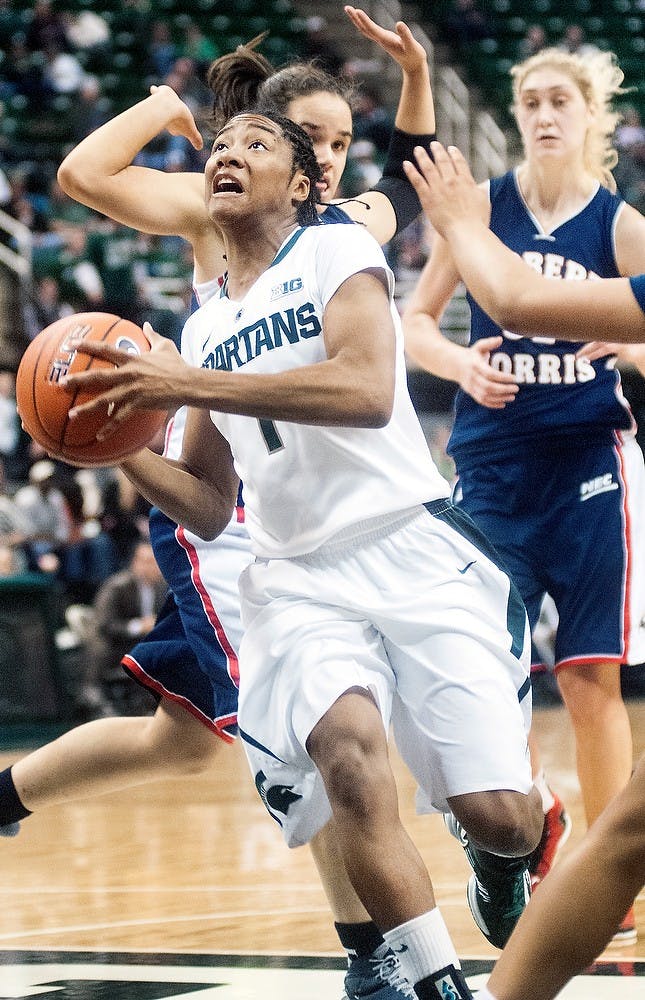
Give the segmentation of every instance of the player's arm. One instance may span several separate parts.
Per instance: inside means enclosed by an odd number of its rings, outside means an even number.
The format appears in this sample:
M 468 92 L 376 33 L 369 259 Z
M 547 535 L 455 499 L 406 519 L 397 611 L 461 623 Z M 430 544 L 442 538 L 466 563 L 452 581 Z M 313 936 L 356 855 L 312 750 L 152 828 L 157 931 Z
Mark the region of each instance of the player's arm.
M 343 204 L 343 210 L 355 221 L 363 224 L 379 243 L 384 244 L 414 220 L 422 212 L 419 200 L 403 171 L 403 160 L 411 157 L 415 145 L 421 144 L 427 148 L 435 130 L 435 113 L 426 51 L 416 40 L 405 23 L 398 21 L 393 32 L 376 24 L 363 10 L 346 6 L 345 11 L 359 31 L 366 37 L 380 45 L 402 68 L 402 85 L 393 134 L 391 139 L 381 180 L 370 190 Z
M 516 396 L 518 387 L 514 375 L 493 369 L 489 362 L 491 352 L 501 345 L 501 336 L 482 339 L 467 347 L 450 341 L 442 333 L 439 325 L 441 317 L 460 279 L 447 243 L 438 235 L 434 240 L 431 255 L 410 298 L 403 315 L 403 325 L 406 352 L 409 358 L 422 368 L 442 378 L 456 383 L 479 403 L 490 408 L 501 409 Z
M 121 467 L 131 482 L 148 501 L 158 507 L 174 521 L 206 540 L 216 538 L 229 522 L 236 504 L 239 481 L 234 469 L 229 445 L 214 425 L 207 409 L 189 411 L 184 433 L 181 459 L 177 461 L 170 460 L 145 449 L 121 463 Z
M 522 334 L 542 334 L 583 341 L 588 340 L 589 332 L 601 323 L 607 339 L 622 342 L 639 342 L 645 340 L 645 316 L 626 278 L 579 282 L 554 282 L 533 272 L 489 230 L 484 220 L 486 209 L 463 156 L 454 147 L 447 151 L 438 143 L 433 143 L 434 163 L 420 147 L 415 153 L 416 165 L 407 162 L 406 171 L 418 194 L 424 209 L 433 224 L 446 240 L 463 279 L 482 308 L 501 326 Z
M 203 173 L 171 173 L 133 165 L 134 157 L 154 138 L 165 130 L 185 136 L 197 150 L 202 147 L 202 139 L 189 108 L 169 86 L 156 87 L 151 95 L 125 111 L 90 134 L 66 156 L 58 170 L 58 181 L 65 192 L 76 200 L 105 215 L 140 231 L 161 235 L 180 235 L 194 244 L 208 227 L 213 228 L 205 210 Z
M 615 229 L 615 252 L 618 269 L 621 275 L 627 277 L 645 273 L 645 218 L 632 206 L 624 204 L 618 217 Z M 615 355 L 621 364 L 634 366 L 645 377 L 645 344 L 625 344 L 597 341 L 583 346 L 578 353 L 579 356 L 585 356 L 593 360 L 609 355 Z
M 184 404 L 198 408 L 254 417 L 325 426 L 383 427 L 389 422 L 394 398 L 395 366 L 395 336 L 383 269 L 375 268 L 354 273 L 340 284 L 325 307 L 322 332 L 328 357 L 323 361 L 274 374 L 260 374 L 213 371 L 187 366 L 172 343 L 145 325 L 153 349 L 138 357 L 108 345 L 85 341 L 68 342 L 80 352 L 104 359 L 113 366 L 70 375 L 61 383 L 73 390 L 81 388 L 100 394 L 69 411 L 71 420 L 112 405 L 113 416 L 96 436 L 105 440 L 136 408 L 169 409 Z M 184 524 L 181 516 L 172 519 Z

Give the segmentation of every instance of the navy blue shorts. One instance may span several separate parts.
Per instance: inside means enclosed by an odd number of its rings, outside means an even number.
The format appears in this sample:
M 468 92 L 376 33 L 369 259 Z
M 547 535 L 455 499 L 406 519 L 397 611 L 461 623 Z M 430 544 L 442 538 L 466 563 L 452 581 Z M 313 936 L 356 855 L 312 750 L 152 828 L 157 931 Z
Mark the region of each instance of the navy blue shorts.
M 214 542 L 204 543 L 191 536 L 154 508 L 150 520 L 151 541 L 159 565 L 173 593 L 151 632 L 122 659 L 123 667 L 141 683 L 156 693 L 180 704 L 215 733 L 230 743 L 237 733 L 237 712 L 239 675 L 237 653 L 241 636 L 237 582 L 241 566 L 248 562 L 248 543 L 240 530 L 238 537 L 229 537 L 226 533 Z
M 551 594 L 559 616 L 555 644 L 555 668 L 587 662 L 641 662 L 645 651 L 644 492 L 645 475 L 642 453 L 633 439 L 622 440 L 618 434 L 614 441 L 601 442 L 580 438 L 530 445 L 523 453 L 459 471 L 458 501 L 487 535 L 516 584 L 527 608 L 532 630 L 535 625 L 545 593 Z

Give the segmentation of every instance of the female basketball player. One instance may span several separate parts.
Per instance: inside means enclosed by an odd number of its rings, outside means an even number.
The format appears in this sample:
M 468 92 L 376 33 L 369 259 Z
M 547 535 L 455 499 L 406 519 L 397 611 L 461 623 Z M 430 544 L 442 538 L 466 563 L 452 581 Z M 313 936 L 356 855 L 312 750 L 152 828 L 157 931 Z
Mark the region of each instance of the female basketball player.
M 294 131 L 314 153 L 307 135 L 287 118 L 254 112 L 236 116 L 217 134 L 206 169 L 206 205 L 224 234 L 228 268 L 222 290 L 191 316 L 182 335 L 183 361 L 173 344 L 157 336 L 145 358 L 79 340 L 76 349 L 110 361 L 110 367 L 67 377 L 68 387 L 100 390 L 102 394 L 70 411 L 70 418 L 115 404 L 101 438 L 134 408 L 186 402 L 190 407 L 179 463 L 145 451 L 122 463 L 128 476 L 146 496 L 203 538 L 214 537 L 227 526 L 241 476 L 248 494 L 248 525 L 254 557 L 241 576 L 244 663 L 240 678 L 240 734 L 261 796 L 290 846 L 307 843 L 332 813 L 347 872 L 419 998 L 470 997 L 436 906 L 427 874 L 401 826 L 386 748 L 390 708 L 395 688 L 417 751 L 415 776 L 433 808 L 460 813 L 498 803 L 501 811 L 531 812 L 533 845 L 538 842 L 542 814 L 526 757 L 529 623 L 518 593 L 479 531 L 447 499 L 447 486 L 433 463 L 407 392 L 400 325 L 393 300 L 393 284 L 381 251 L 360 226 L 322 226 L 303 219 L 299 209 L 309 207 L 302 162 L 284 148 Z M 508 830 L 510 855 L 526 833 Z
M 208 770 L 218 746 L 213 733 L 232 741 L 237 713 L 237 653 L 241 636 L 237 579 L 251 556 L 241 505 L 226 532 L 210 546 L 154 510 L 151 517 L 151 535 L 157 559 L 178 603 L 125 661 L 135 677 L 162 696 L 153 718 L 102 719 L 82 726 L 24 758 L 0 778 L 0 823 L 9 824 L 43 806 L 174 775 Z M 403 82 L 391 157 L 380 187 L 337 209 L 331 204 L 344 168 L 353 129 L 348 86 L 307 63 L 276 72 L 250 45 L 216 61 L 210 71 L 215 123 L 259 100 L 275 105 L 310 132 L 322 173 L 320 210 L 326 222 L 361 220 L 379 241 L 386 242 L 418 214 L 420 205 L 402 172 L 401 159 L 434 132 L 434 114 L 426 54 L 403 23 L 394 33 L 380 28 L 361 11 L 347 7 L 348 16 L 363 33 L 378 42 L 403 68 Z M 68 193 L 91 207 L 142 231 L 184 236 L 193 248 L 196 297 L 202 302 L 219 289 L 218 278 L 226 268 L 221 234 L 209 219 L 204 206 L 204 179 L 202 174 L 167 174 L 131 165 L 136 155 L 151 139 L 164 130 L 184 135 L 199 149 L 203 143 L 190 110 L 169 87 L 159 87 L 152 95 L 87 137 L 60 166 L 59 180 Z M 399 1000 L 409 989 L 397 973 L 396 963 L 350 886 L 329 831 L 323 831 L 311 845 L 335 917 L 340 940 L 354 959 L 345 980 L 348 997 L 368 992 L 376 1000 Z M 180 453 L 185 411 L 177 413 L 165 453 L 174 458 Z
M 626 788 L 617 795 L 592 825 L 581 844 L 550 873 L 529 904 L 494 969 L 486 988 L 477 993 L 481 1000 L 553 1000 L 570 978 L 585 969 L 608 943 L 622 917 L 645 882 L 645 854 L 642 831 L 645 821 L 645 759 L 642 755 Z M 498 325 L 526 335 L 544 333 L 582 341 L 599 322 L 608 338 L 641 345 L 645 342 L 645 274 L 629 279 L 561 283 L 548 280 L 533 272 L 488 229 L 489 202 L 474 182 L 463 156 L 453 147 L 446 153 L 438 142 L 433 144 L 434 164 L 421 148 L 415 154 L 418 170 L 411 162 L 404 166 L 431 221 L 446 242 L 464 280 L 474 298 Z
M 438 321 L 461 276 L 444 240 L 438 239 L 406 314 L 406 349 L 423 367 L 459 383 L 454 426 L 449 446 L 456 463 L 463 505 L 496 546 L 520 589 L 534 627 L 545 592 L 552 596 L 559 614 L 555 653 L 558 683 L 574 726 L 578 772 L 587 820 L 590 824 L 628 781 L 632 765 L 631 729 L 620 689 L 620 664 L 645 659 L 645 633 L 639 626 L 645 607 L 645 545 L 642 495 L 645 487 L 644 459 L 633 437 L 633 421 L 612 362 L 593 360 L 576 352 L 566 340 L 553 338 L 553 323 L 543 331 L 551 336 L 525 337 L 512 326 L 501 329 L 473 301 L 470 347 L 451 344 L 439 332 Z M 618 117 L 609 110 L 609 101 L 619 90 L 622 74 L 607 52 L 581 58 L 556 50 L 544 50 L 513 69 L 515 115 L 524 145 L 524 159 L 516 170 L 490 182 L 491 229 L 532 268 L 550 277 L 576 280 L 641 273 L 645 267 L 645 220 L 616 196 L 610 169 L 617 159 L 609 141 Z M 543 877 L 553 856 L 553 845 L 546 842 L 532 863 L 537 878 Z M 602 322 L 595 322 L 587 329 L 587 340 L 609 340 Z M 636 935 L 631 912 L 618 931 L 627 941 Z M 565 831 L 554 816 L 555 839 Z

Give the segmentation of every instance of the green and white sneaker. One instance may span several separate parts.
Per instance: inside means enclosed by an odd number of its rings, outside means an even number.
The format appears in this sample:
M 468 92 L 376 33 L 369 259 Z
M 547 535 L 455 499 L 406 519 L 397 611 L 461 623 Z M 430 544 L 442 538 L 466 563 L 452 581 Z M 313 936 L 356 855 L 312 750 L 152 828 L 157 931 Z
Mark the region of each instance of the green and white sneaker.
M 444 822 L 449 831 L 462 844 L 473 872 L 467 887 L 467 901 L 476 924 L 490 943 L 501 950 L 505 946 L 531 895 L 531 882 L 528 867 L 528 858 L 506 858 L 489 853 L 470 844 L 468 835 L 456 818 L 451 814 L 444 814 Z

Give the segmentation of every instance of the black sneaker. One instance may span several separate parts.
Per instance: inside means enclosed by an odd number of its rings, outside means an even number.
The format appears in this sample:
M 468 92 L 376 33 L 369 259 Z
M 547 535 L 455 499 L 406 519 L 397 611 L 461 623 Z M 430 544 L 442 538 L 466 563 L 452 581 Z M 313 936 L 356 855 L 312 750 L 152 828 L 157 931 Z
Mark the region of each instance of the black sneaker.
M 531 895 L 531 881 L 526 858 L 503 858 L 472 846 L 464 829 L 452 814 L 444 814 L 444 821 L 451 834 L 462 844 L 474 874 L 470 877 L 467 888 L 467 901 L 476 924 L 490 943 L 501 950 L 505 946 Z
M 365 998 L 371 1000 L 418 1000 L 412 987 L 402 974 L 397 955 L 384 943 L 369 956 L 354 959 L 350 964 L 344 979 L 345 995 L 341 1000 L 361 1000 Z
M 15 822 L 4 826 L 0 826 L 0 836 L 7 837 L 14 837 L 18 835 L 20 831 L 20 822 Z

